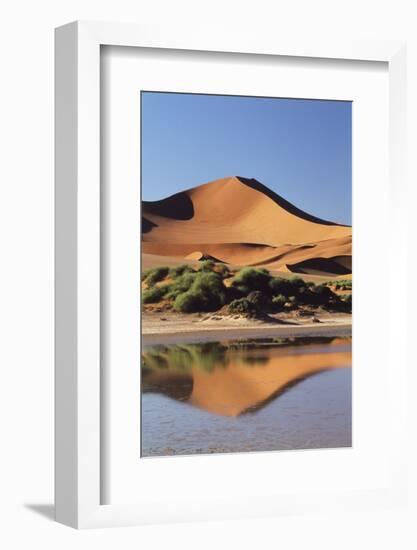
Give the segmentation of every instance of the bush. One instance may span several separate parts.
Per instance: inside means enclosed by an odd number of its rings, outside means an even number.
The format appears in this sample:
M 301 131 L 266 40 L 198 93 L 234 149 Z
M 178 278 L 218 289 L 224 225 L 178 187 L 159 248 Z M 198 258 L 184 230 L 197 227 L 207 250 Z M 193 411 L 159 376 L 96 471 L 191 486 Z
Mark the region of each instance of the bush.
M 221 276 L 214 272 L 202 272 L 197 274 L 193 283 L 190 288 L 190 291 L 195 294 L 201 295 L 206 305 L 205 309 L 209 311 L 217 309 L 226 303 L 226 289 L 224 286 Z
M 241 270 L 234 276 L 231 282 L 232 286 L 238 288 L 242 293 L 246 294 L 251 291 L 256 290 L 263 291 L 267 291 L 269 282 L 271 277 L 268 271 L 264 269 L 257 269 L 248 267 Z
M 314 287 L 314 283 L 306 283 L 302 278 L 298 277 L 294 277 L 287 279 L 280 277 L 273 277 L 269 282 L 269 287 L 273 294 L 276 295 L 280 294 L 288 298 L 290 296 L 297 296 L 302 293 L 308 288 L 312 286 Z
M 168 274 L 170 278 L 175 279 L 184 274 L 185 273 L 190 273 L 195 272 L 193 268 L 187 264 L 180 264 L 182 265 L 175 266 L 170 268 Z
M 330 288 L 323 284 L 319 284 L 314 288 L 314 292 L 319 295 L 328 297 L 334 294 Z
M 313 296 L 314 294 L 317 299 L 317 303 L 321 304 L 319 305 L 324 305 L 329 303 L 333 298 L 337 298 L 337 296 L 325 285 L 318 285 L 314 288 L 313 292 Z
M 156 286 L 150 289 L 143 291 L 142 296 L 142 300 L 144 304 L 152 303 L 156 303 L 160 301 L 167 294 L 170 289 L 170 285 L 164 285 L 156 288 Z
M 189 290 L 194 281 L 196 277 L 197 273 L 193 272 L 188 272 L 186 271 L 176 279 L 174 281 L 171 285 L 170 290 L 166 297 L 170 299 L 175 299 L 178 295 L 185 292 Z
M 229 288 L 229 293 L 232 298 L 236 298 L 236 299 L 240 298 L 245 297 L 251 292 L 251 288 L 249 286 L 240 284 L 239 285 L 235 285 L 231 284 Z
M 324 284 L 323 284 L 308 288 L 300 289 L 297 295 L 298 301 L 303 304 L 319 306 L 328 306 L 336 304 L 339 300 L 336 294 L 333 293 L 331 289 Z
M 287 302 L 287 298 L 284 295 L 280 294 L 278 295 L 273 297 L 272 299 L 272 303 L 276 308 L 281 309 L 284 307 L 286 302 Z
M 344 279 L 342 280 L 337 280 L 329 281 L 325 284 L 329 286 L 333 286 L 335 289 L 340 290 L 352 290 L 352 280 L 348 279 Z
M 305 282 L 302 278 L 298 276 L 294 276 L 289 279 L 289 283 L 290 283 L 292 288 L 295 289 L 307 288 L 305 287 L 307 286 Z
M 226 289 L 223 284 L 221 276 L 214 272 L 199 272 L 194 275 L 191 285 L 184 292 L 176 294 L 174 305 L 175 310 L 187 313 L 201 311 L 213 311 L 218 309 L 226 303 Z M 172 289 L 169 295 L 172 296 Z
M 271 300 L 269 296 L 261 291 L 251 291 L 247 296 L 247 300 L 256 307 L 257 311 L 267 310 L 271 305 Z
M 145 280 L 148 285 L 149 286 L 153 286 L 155 283 L 165 279 L 168 274 L 169 270 L 169 268 L 164 266 L 165 267 L 159 267 L 152 269 L 148 270 L 147 276 L 146 276 Z
M 274 295 L 282 295 L 288 297 L 291 292 L 291 285 L 288 279 L 278 277 L 272 277 L 269 282 L 269 287 L 271 291 Z
M 141 275 L 141 280 L 142 282 L 145 281 L 149 274 L 152 270 L 150 269 L 146 269 L 148 270 L 144 270 Z
M 228 308 L 229 313 L 234 314 L 238 314 L 252 316 L 257 313 L 257 307 L 246 298 L 234 299 L 229 305 Z
M 209 260 L 203 260 L 200 265 L 199 268 L 200 271 L 205 272 L 209 272 L 213 271 L 215 266 L 215 262 L 213 260 L 207 259 Z
M 188 313 L 196 312 L 201 310 L 201 305 L 202 303 L 200 297 L 188 291 L 178 295 L 175 300 L 174 305 L 174 309 L 179 312 Z

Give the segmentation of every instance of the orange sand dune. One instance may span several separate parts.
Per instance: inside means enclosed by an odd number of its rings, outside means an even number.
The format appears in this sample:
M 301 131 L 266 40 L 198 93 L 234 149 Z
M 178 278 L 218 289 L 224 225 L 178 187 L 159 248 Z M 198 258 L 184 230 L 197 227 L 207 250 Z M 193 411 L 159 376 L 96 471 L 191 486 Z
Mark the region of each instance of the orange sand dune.
M 255 180 L 236 177 L 229 177 L 201 185 L 156 202 L 143 202 L 142 221 L 142 244 L 144 253 L 156 255 L 196 260 L 206 257 L 211 257 L 219 261 L 236 265 L 256 265 L 284 271 L 329 275 L 342 275 L 351 273 L 351 227 L 316 218 L 298 209 Z

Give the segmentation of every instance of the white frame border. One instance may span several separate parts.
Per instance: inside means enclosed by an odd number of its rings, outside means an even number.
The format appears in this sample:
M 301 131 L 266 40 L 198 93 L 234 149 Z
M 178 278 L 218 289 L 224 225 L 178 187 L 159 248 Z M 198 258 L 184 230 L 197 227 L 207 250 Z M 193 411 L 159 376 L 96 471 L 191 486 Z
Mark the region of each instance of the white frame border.
M 100 505 L 100 45 L 106 45 L 276 55 L 389 62 L 390 180 L 394 223 L 398 223 L 401 235 L 406 235 L 406 218 L 404 209 L 406 132 L 406 49 L 404 41 L 362 41 L 290 40 L 266 34 L 218 33 L 207 27 L 181 30 L 157 26 L 142 26 L 116 23 L 74 22 L 56 29 L 55 44 L 56 154 L 55 239 L 56 274 L 55 320 L 55 508 L 57 521 L 78 528 L 130 525 L 151 522 L 155 519 L 133 505 Z M 390 506 L 404 498 L 406 476 L 399 474 L 404 464 L 394 464 L 389 494 L 372 491 L 355 495 L 322 495 L 319 508 L 358 509 L 358 501 L 364 507 L 377 504 Z M 289 495 L 285 504 L 266 502 L 258 507 L 257 516 L 317 510 L 317 500 L 314 496 L 302 498 Z M 172 521 L 185 520 L 177 516 L 172 504 Z M 398 461 L 405 462 L 405 453 L 397 452 Z M 404 354 L 400 358 L 405 364 L 406 359 Z

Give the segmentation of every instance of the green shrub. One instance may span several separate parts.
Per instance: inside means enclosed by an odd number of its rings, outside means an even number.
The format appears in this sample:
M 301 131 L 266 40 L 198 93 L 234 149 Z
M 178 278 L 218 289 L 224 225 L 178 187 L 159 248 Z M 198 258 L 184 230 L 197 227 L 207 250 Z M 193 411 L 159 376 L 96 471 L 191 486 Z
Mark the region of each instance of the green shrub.
M 174 309 L 187 313 L 201 311 L 214 311 L 223 306 L 226 302 L 227 293 L 220 275 L 214 272 L 200 272 L 192 275 L 194 275 L 190 286 L 184 291 L 175 295 Z M 169 296 L 173 294 L 171 289 Z
M 286 297 L 293 296 L 297 296 L 311 286 L 314 286 L 314 283 L 306 283 L 302 278 L 298 277 L 294 277 L 287 279 L 280 277 L 273 277 L 269 282 L 269 287 L 273 295 L 281 294 Z
M 175 266 L 170 268 L 168 274 L 170 278 L 175 279 L 184 274 L 185 273 L 190 273 L 194 272 L 194 270 L 190 265 L 186 264 L 180 264 L 182 265 Z
M 166 278 L 169 272 L 169 268 L 165 266 L 161 267 L 159 267 L 148 270 L 148 272 L 145 280 L 148 285 L 148 286 L 152 286 L 157 282 L 161 281 Z
M 143 291 L 142 296 L 142 300 L 144 304 L 152 303 L 156 303 L 160 301 L 168 293 L 170 289 L 170 285 L 164 285 L 157 287 L 155 286 L 147 290 Z
M 245 297 L 251 292 L 251 288 L 249 286 L 241 284 L 233 284 L 233 282 L 229 288 L 229 290 L 230 294 L 234 296 L 236 299 L 240 298 Z
M 348 279 L 344 279 L 342 280 L 335 280 L 327 281 L 325 284 L 328 286 L 333 286 L 335 289 L 340 290 L 352 290 L 352 280 Z
M 269 296 L 263 292 L 258 290 L 250 292 L 247 296 L 247 300 L 256 307 L 257 311 L 264 311 L 270 308 L 271 304 L 271 300 Z
M 205 309 L 209 311 L 217 309 L 226 303 L 226 290 L 221 277 L 218 273 L 212 272 L 202 272 L 197 274 L 190 288 L 190 291 L 195 294 L 200 295 L 205 303 Z
M 265 269 L 258 269 L 247 267 L 239 271 L 233 278 L 231 282 L 232 285 L 242 291 L 241 292 L 245 294 L 249 291 L 249 292 L 254 290 L 267 291 L 269 282 L 271 278 L 269 272 Z
M 207 259 L 209 260 L 205 260 L 201 261 L 199 268 L 200 271 L 205 272 L 209 272 L 213 271 L 215 266 L 215 262 L 213 260 Z
M 305 288 L 306 287 L 306 283 L 305 282 L 301 277 L 298 276 L 294 276 L 289 279 L 289 283 L 290 283 L 292 288 L 295 289 Z
M 149 274 L 152 270 L 150 269 L 146 269 L 148 270 L 144 270 L 141 274 L 141 280 L 142 282 L 145 281 Z
M 201 311 L 202 305 L 201 297 L 189 291 L 178 295 L 174 302 L 174 309 L 179 312 L 188 313 L 196 312 L 197 311 Z
M 302 287 L 294 290 L 294 294 L 296 295 L 298 301 L 302 304 L 313 304 L 317 303 L 321 301 L 316 296 L 315 289 L 313 288 L 306 287 Z
M 175 299 L 178 295 L 185 292 L 189 290 L 194 281 L 196 277 L 197 273 L 193 272 L 187 272 L 187 271 L 175 279 L 171 285 L 169 293 L 167 294 L 167 298 L 171 299 Z
M 272 303 L 276 308 L 281 309 L 284 307 L 286 302 L 287 302 L 287 298 L 282 294 L 278 294 L 272 298 Z
M 336 295 L 325 285 L 318 285 L 314 288 L 313 295 L 317 296 L 318 303 L 324 305 L 330 302 L 332 298 L 336 298 Z
M 320 295 L 325 296 L 330 296 L 333 294 L 330 288 L 323 284 L 319 284 L 314 288 L 314 292 Z
M 290 284 L 289 280 L 281 277 L 272 277 L 269 282 L 269 287 L 273 295 L 282 295 L 286 297 L 290 295 L 292 288 L 291 284 Z
M 323 306 L 331 306 L 337 304 L 339 300 L 337 296 L 329 287 L 324 284 L 320 284 L 310 288 L 299 289 L 297 296 L 298 302 L 304 304 L 308 305 Z
M 245 298 L 239 298 L 241 299 L 236 299 L 231 302 L 228 307 L 228 311 L 232 314 L 236 314 L 252 316 L 257 313 L 257 309 L 255 305 Z

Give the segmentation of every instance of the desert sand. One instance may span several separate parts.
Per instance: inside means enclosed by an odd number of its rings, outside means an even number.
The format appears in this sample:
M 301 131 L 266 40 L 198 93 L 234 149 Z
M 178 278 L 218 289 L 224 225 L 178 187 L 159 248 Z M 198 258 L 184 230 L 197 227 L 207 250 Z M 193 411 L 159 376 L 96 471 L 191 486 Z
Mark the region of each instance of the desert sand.
M 174 265 L 177 261 L 196 263 L 205 257 L 236 266 L 261 266 L 277 272 L 291 274 L 296 273 L 325 278 L 341 276 L 345 278 L 351 274 L 352 240 L 352 227 L 320 219 L 300 210 L 256 180 L 233 176 L 213 181 L 176 194 L 163 200 L 152 202 L 142 202 L 142 255 L 158 265 Z
M 297 337 L 331 336 L 350 337 L 352 332 L 351 315 L 342 313 L 330 313 L 324 312 L 308 318 L 286 319 L 280 318 L 272 319 L 268 322 L 259 319 L 237 316 L 223 315 L 216 313 L 207 314 L 202 316 L 198 314 L 179 314 L 170 312 L 154 313 L 144 311 L 142 317 L 142 344 L 149 345 L 190 343 L 222 341 L 222 339 L 280 337 L 284 338 Z

